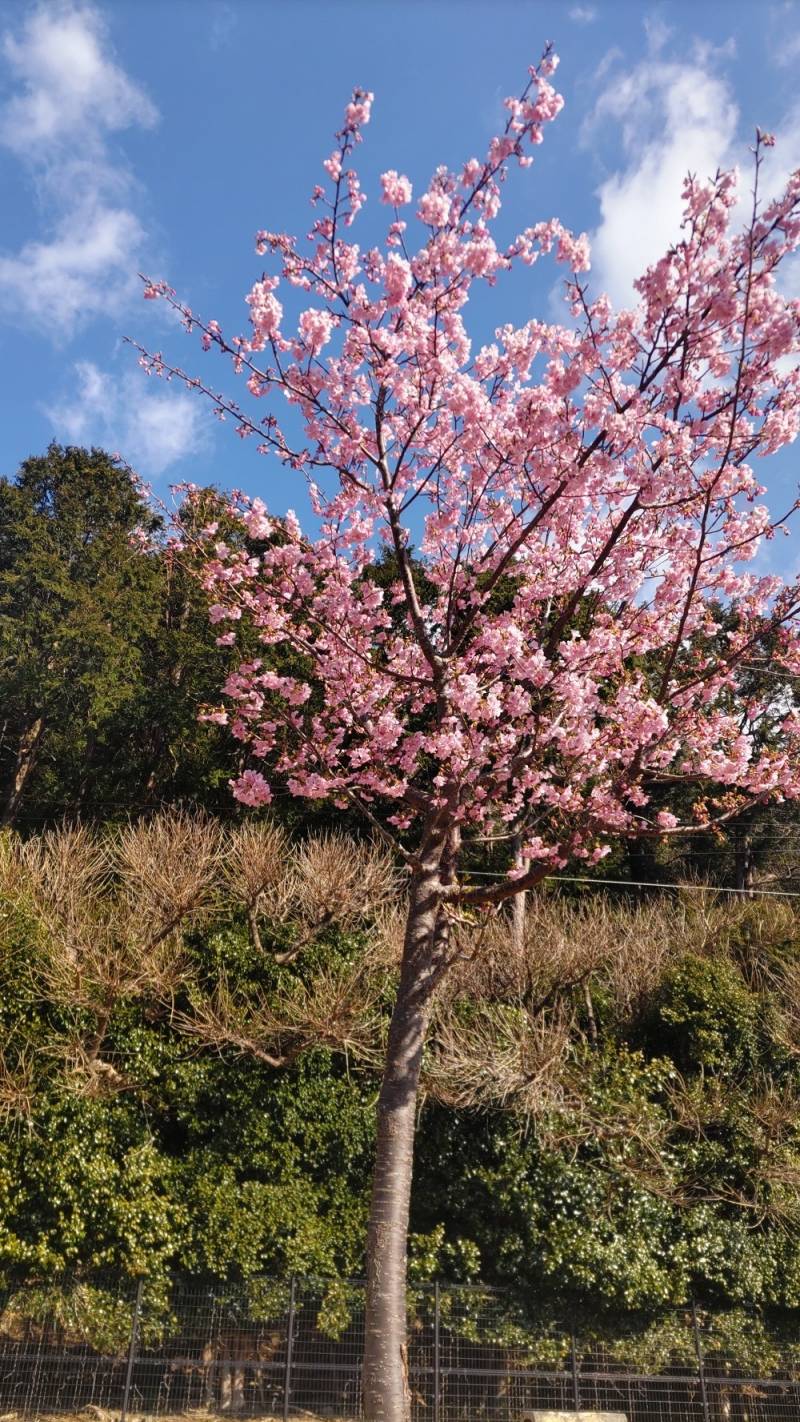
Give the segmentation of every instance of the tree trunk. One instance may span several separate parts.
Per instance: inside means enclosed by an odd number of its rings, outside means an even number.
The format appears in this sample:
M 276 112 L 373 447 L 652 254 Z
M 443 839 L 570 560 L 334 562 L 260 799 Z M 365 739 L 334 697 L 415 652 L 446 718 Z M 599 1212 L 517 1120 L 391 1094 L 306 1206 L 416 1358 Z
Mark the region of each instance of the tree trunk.
M 417 1096 L 424 1041 L 435 987 L 447 962 L 447 921 L 441 904 L 443 844 L 433 844 L 412 880 L 399 987 L 391 1022 L 383 1078 L 378 1105 L 377 1142 L 367 1246 L 366 1330 L 364 1364 L 364 1411 L 367 1422 L 406 1422 L 410 1415 L 406 1346 L 406 1258 Z
M 511 946 L 515 954 L 521 957 L 524 951 L 525 937 L 525 921 L 527 905 L 527 892 L 523 890 L 513 896 L 511 903 Z M 517 835 L 514 845 L 514 853 L 515 867 L 525 873 L 529 872 L 531 861 L 527 858 L 522 857 L 522 838 Z
M 642 840 L 634 838 L 626 841 L 626 851 L 632 882 L 636 887 L 636 896 L 642 900 L 647 900 L 650 890 L 641 886 L 657 882 L 660 876 L 650 845 Z
M 588 982 L 586 982 L 583 989 L 584 999 L 587 1015 L 588 1037 L 593 1048 L 596 1048 L 598 1044 L 598 1030 L 591 990 Z
M 0 817 L 0 826 L 9 827 L 13 825 L 23 796 L 26 782 L 35 765 L 40 744 L 44 730 L 44 717 L 38 717 L 26 727 L 19 740 L 10 790 Z
M 752 897 L 754 881 L 754 868 L 751 836 L 746 828 L 737 827 L 735 834 L 734 856 L 735 860 L 735 887 Z

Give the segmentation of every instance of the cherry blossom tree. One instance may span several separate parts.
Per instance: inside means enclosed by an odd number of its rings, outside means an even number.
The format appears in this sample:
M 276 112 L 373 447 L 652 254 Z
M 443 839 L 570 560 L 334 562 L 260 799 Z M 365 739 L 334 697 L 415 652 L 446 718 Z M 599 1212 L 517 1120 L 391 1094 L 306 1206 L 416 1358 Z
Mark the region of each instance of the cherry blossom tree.
M 800 303 L 782 294 L 779 265 L 800 243 L 800 174 L 773 200 L 761 203 L 758 177 L 769 136 L 756 135 L 752 200 L 741 218 L 735 173 L 685 181 L 682 237 L 637 283 L 637 305 L 618 312 L 589 286 L 589 242 L 550 218 L 500 241 L 501 193 L 510 167 L 525 167 L 563 101 L 550 82 L 558 61 L 548 49 L 508 109 L 504 131 L 456 173 L 440 166 L 415 203 L 409 178 L 390 169 L 380 179 L 389 218 L 383 246 L 362 249 L 350 236 L 365 199 L 352 160 L 371 112 L 372 94 L 355 91 L 313 197 L 316 219 L 305 243 L 280 232 L 260 231 L 256 248 L 270 263 L 249 294 L 250 333 L 234 339 L 184 306 L 166 285 L 147 282 L 145 296 L 164 298 L 246 381 L 251 411 L 157 355 L 141 354 L 148 371 L 185 380 L 305 481 L 310 511 L 305 530 L 293 513 L 277 518 L 260 499 L 234 495 L 229 508 L 250 539 L 226 544 L 214 522 L 202 531 L 203 573 L 223 646 L 235 643 L 239 626 L 255 627 L 266 652 L 228 678 L 223 709 L 209 711 L 251 749 L 252 763 L 232 788 L 245 805 L 266 805 L 276 782 L 291 794 L 358 808 L 407 864 L 409 889 L 405 942 L 381 1089 L 368 1259 L 365 1407 L 369 1419 L 406 1419 L 409 1406 L 404 1368 L 406 1245 L 418 1079 L 432 997 L 454 959 L 454 918 L 488 913 L 565 865 L 598 863 L 614 838 L 673 836 L 730 819 L 751 805 L 800 794 L 799 718 L 784 698 L 748 702 L 740 693 L 738 669 L 766 646 L 782 668 L 800 672 L 799 588 L 752 566 L 760 544 L 784 527 L 788 513 L 770 512 L 752 464 L 795 439 L 800 421 Z M 464 316 L 474 284 L 495 284 L 549 255 L 567 268 L 565 320 L 502 324 L 484 345 L 471 343 Z M 463 865 L 475 840 L 518 846 L 506 876 L 476 882 Z M 650 804 L 655 788 L 676 783 L 693 808 L 686 823 Z M 387 593 L 374 573 L 383 552 L 396 573 Z M 292 672 L 274 670 L 279 649 L 290 652 Z

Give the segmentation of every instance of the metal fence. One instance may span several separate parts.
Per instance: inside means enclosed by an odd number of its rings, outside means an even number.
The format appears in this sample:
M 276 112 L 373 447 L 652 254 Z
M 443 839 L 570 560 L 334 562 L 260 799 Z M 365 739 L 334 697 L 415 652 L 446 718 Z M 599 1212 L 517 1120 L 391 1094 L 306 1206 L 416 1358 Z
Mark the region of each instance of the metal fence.
M 235 1284 L 178 1279 L 171 1282 L 67 1281 L 19 1286 L 0 1294 L 0 1422 L 58 1414 L 112 1415 L 122 1422 L 197 1413 L 288 1419 L 291 1415 L 348 1419 L 360 1416 L 364 1302 L 361 1282 L 260 1279 Z M 504 1293 L 480 1286 L 432 1285 L 408 1290 L 408 1370 L 412 1407 L 417 1422 L 510 1422 L 536 1410 L 620 1412 L 633 1422 L 784 1422 L 800 1418 L 800 1315 L 769 1322 L 754 1313 L 715 1314 L 691 1307 L 648 1319 L 538 1318 Z

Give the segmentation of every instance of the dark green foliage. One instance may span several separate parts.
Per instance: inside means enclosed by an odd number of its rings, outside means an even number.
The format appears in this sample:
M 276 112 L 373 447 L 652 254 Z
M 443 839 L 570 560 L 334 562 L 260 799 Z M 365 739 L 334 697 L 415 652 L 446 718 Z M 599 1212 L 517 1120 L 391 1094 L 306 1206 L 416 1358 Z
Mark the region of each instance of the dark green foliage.
M 800 1307 L 800 927 L 790 913 L 776 920 L 757 902 L 745 913 L 722 914 L 628 999 L 600 971 L 547 999 L 543 1012 L 563 1011 L 571 1028 L 561 1103 L 530 1119 L 509 1108 L 458 1109 L 430 1098 L 421 1111 L 414 1204 L 412 1279 L 482 1279 L 514 1288 L 526 1308 L 651 1309 L 696 1295 L 712 1304 Z M 214 1049 L 179 1032 L 166 1004 L 135 993 L 116 1001 L 93 1073 L 78 1069 L 71 1043 L 86 1025 L 34 984 L 39 944 L 24 914 L 0 904 L 0 1274 L 48 1278 L 67 1268 L 86 1274 L 103 1267 L 162 1280 L 174 1269 L 234 1277 L 292 1271 L 342 1277 L 361 1272 L 373 1140 L 374 1068 L 320 1047 L 277 1069 L 225 1045 Z M 218 701 L 231 654 L 217 647 L 199 584 L 169 550 L 163 529 L 123 472 L 103 452 L 53 447 L 0 486 L 0 805 L 24 834 L 70 815 L 110 822 L 177 800 L 232 814 L 227 782 L 238 767 L 238 746 L 226 729 L 196 719 L 201 704 Z M 299 993 L 314 973 L 358 960 L 365 939 L 331 930 L 284 968 L 270 957 L 293 943 L 288 925 L 262 923 L 263 950 L 257 950 L 238 917 L 186 941 L 191 974 L 209 992 L 221 978 L 238 995 Z M 655 845 L 633 860 L 621 846 L 605 867 L 613 877 L 676 879 L 689 866 L 711 878 L 741 873 L 739 832 L 765 864 L 794 830 L 788 808 L 763 807 L 725 843 L 706 837 L 693 852 Z M 278 802 L 278 811 L 300 835 L 311 825 L 356 828 L 340 810 Z M 475 868 L 500 868 L 508 851 L 477 846 Z M 398 571 L 387 554 L 372 573 L 384 587 Z M 453 1006 L 466 1031 L 474 1010 L 467 996 Z M 515 596 L 512 580 L 494 593 L 499 605 Z M 506 1016 L 524 1009 L 497 992 Z
M 128 478 L 102 452 L 53 447 L 42 458 L 27 460 L 15 482 L 0 481 L 0 701 L 3 707 L 4 818 L 13 823 L 37 776 L 43 786 L 60 775 L 63 758 L 86 764 L 99 729 L 136 695 L 142 683 L 141 641 L 153 632 L 155 562 L 141 554 L 134 538 L 139 527 L 145 539 L 154 533 L 154 523 Z
M 643 1032 L 643 1043 L 647 1052 L 667 1053 L 682 1072 L 720 1071 L 735 1075 L 757 1069 L 762 1049 L 769 1050 L 760 1030 L 760 1005 L 756 996 L 748 992 L 734 964 L 724 958 L 712 959 L 688 955 L 666 973 L 647 1014 Z
M 752 985 L 753 954 L 743 963 L 741 916 L 718 953 L 679 955 L 635 1008 L 622 1011 L 609 987 L 592 987 L 600 1038 L 593 1047 L 576 1019 L 563 1104 L 530 1122 L 510 1110 L 458 1111 L 430 1100 L 420 1118 L 411 1278 L 483 1279 L 513 1289 L 526 1310 L 645 1311 L 697 1297 L 711 1305 L 800 1307 L 797 1182 L 800 1177 L 800 1076 L 792 1043 L 791 976 L 798 961 L 783 917 L 759 948 L 761 960 L 782 963 L 785 978 Z M 293 1271 L 339 1277 L 360 1273 L 370 1172 L 375 1079 L 369 1070 L 326 1050 L 314 1050 L 278 1070 L 228 1049 L 210 1050 L 178 1033 L 168 1013 L 137 999 L 119 1002 L 108 1028 L 101 1074 L 74 1073 L 63 1059 L 65 1023 L 58 1009 L 36 999 L 25 965 L 36 955 L 24 924 L 6 920 L 2 992 L 8 1112 L 0 1137 L 0 1271 L 45 1277 L 68 1267 L 84 1273 L 102 1266 L 162 1278 L 174 1268 L 232 1277 Z M 241 927 L 233 923 L 189 941 L 194 972 L 210 983 L 222 971 L 231 990 L 284 992 L 320 967 L 361 953 L 359 939 L 332 932 L 286 969 L 256 951 Z M 12 1102 L 9 1087 L 27 1063 L 32 1100 Z
M 0 1134 L 0 1275 L 45 1275 L 105 1268 L 158 1277 L 175 1268 L 222 1277 L 293 1271 L 332 1275 L 352 1273 L 361 1263 L 373 1125 L 369 1081 L 354 1082 L 327 1051 L 312 1052 L 280 1073 L 231 1053 L 201 1051 L 170 1027 L 168 1014 L 138 1001 L 120 1002 L 108 1027 L 100 1071 L 70 1070 L 62 1013 L 34 1000 L 33 982 L 22 966 L 36 951 L 19 924 L 12 931 L 20 950 L 3 953 L 2 1002 L 7 1027 L 5 1103 L 10 1109 Z M 221 935 L 227 971 L 245 992 L 249 947 L 240 929 Z M 31 1088 L 28 1100 L 10 1098 L 11 1083 Z
M 239 763 L 236 743 L 219 727 L 198 722 L 199 706 L 218 697 L 231 657 L 216 646 L 203 593 L 163 541 L 163 529 L 125 471 L 101 451 L 51 446 L 45 456 L 25 461 L 15 480 L 0 480 L 0 821 L 32 830 L 69 814 L 107 820 L 180 799 L 231 811 L 227 782 Z
M 601 1041 L 576 1043 L 563 1104 L 534 1122 L 499 1113 L 457 1113 L 430 1105 L 422 1118 L 416 1184 L 416 1228 L 430 1232 L 443 1222 L 447 1240 L 468 1239 L 479 1249 L 479 1277 L 514 1289 L 533 1310 L 650 1311 L 695 1297 L 714 1306 L 800 1307 L 800 1073 L 795 1026 L 795 991 L 800 943 L 786 944 L 786 919 L 763 925 L 757 948 L 750 936 L 760 916 L 756 905 L 747 916 L 731 914 L 729 933 L 720 930 L 714 950 L 681 955 L 632 1011 L 620 1012 L 602 982 L 592 990 Z

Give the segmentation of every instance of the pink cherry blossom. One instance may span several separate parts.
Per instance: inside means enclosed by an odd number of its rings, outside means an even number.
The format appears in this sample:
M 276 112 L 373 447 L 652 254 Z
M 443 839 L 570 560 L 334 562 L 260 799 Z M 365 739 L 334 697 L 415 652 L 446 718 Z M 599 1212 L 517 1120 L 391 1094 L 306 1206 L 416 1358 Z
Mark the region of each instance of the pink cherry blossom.
M 432 190 L 423 194 L 419 201 L 418 208 L 418 215 L 422 221 L 433 226 L 444 226 L 450 220 L 452 199 L 443 191 Z
M 407 232 L 390 225 L 403 250 L 360 249 L 343 236 L 361 206 L 361 190 L 348 158 L 369 115 L 371 96 L 359 89 L 347 110 L 330 176 L 337 189 L 311 233 L 308 252 L 290 236 L 261 232 L 258 245 L 278 257 L 280 273 L 264 273 L 249 294 L 253 338 L 229 342 L 215 322 L 200 323 L 162 284 L 149 284 L 230 360 L 259 400 L 281 390 L 305 424 L 307 447 L 297 449 L 275 413 L 254 418 L 215 394 L 216 407 L 292 467 L 305 468 L 320 533 L 309 539 L 293 513 L 277 520 L 260 501 L 236 496 L 228 512 L 268 546 L 256 557 L 214 543 L 204 571 L 215 621 L 252 623 L 266 645 L 286 645 L 310 660 L 324 695 L 312 714 L 307 683 L 273 676 L 254 664 L 228 683 L 240 738 L 273 750 L 276 711 L 284 718 L 273 774 L 302 796 L 347 791 L 364 807 L 407 799 L 403 822 L 422 827 L 448 803 L 459 839 L 504 824 L 539 823 L 530 856 L 552 862 L 597 852 L 611 836 L 690 828 L 647 818 L 649 786 L 665 774 L 695 783 L 712 778 L 753 797 L 800 790 L 790 726 L 791 754 L 754 748 L 734 708 L 723 710 L 740 656 L 780 627 L 790 657 L 797 637 L 795 590 L 745 571 L 774 525 L 752 462 L 794 440 L 800 427 L 800 378 L 790 358 L 800 347 L 800 304 L 780 294 L 775 269 L 800 243 L 799 176 L 740 234 L 731 228 L 736 183 L 730 174 L 685 183 L 685 241 L 640 277 L 640 308 L 617 314 L 581 280 L 589 268 L 588 240 L 549 218 L 499 246 L 493 230 L 508 162 L 522 159 L 562 104 L 541 68 L 521 96 L 507 101 L 507 128 L 456 174 L 440 167 L 418 203 L 422 242 L 409 250 Z M 473 352 L 463 315 L 472 285 L 549 255 L 570 266 L 569 323 L 527 321 L 498 328 L 493 344 Z M 710 666 L 683 649 L 696 631 L 713 638 L 722 607 L 736 603 L 740 632 Z M 314 293 L 292 345 L 280 335 L 282 282 Z M 388 611 L 368 573 L 381 543 L 392 548 L 401 571 Z M 390 168 L 380 178 L 384 201 L 409 200 L 410 182 Z M 514 600 L 500 616 L 491 609 L 490 590 L 506 575 L 514 576 Z M 430 590 L 423 610 L 408 549 L 413 540 Z M 647 686 L 628 669 L 644 657 L 662 668 Z M 265 346 L 291 355 L 277 367 L 255 363 Z M 578 631 L 571 618 L 588 597 L 593 618 Z M 405 507 L 422 514 L 421 535 L 404 523 Z M 465 887 L 457 891 L 479 902 L 502 894 Z M 433 759 L 432 792 L 421 787 Z M 743 396 L 730 403 L 734 377 Z
M 272 294 L 277 282 L 264 277 L 261 281 L 255 283 L 246 299 L 251 307 L 251 321 L 254 332 L 253 348 L 257 350 L 262 349 L 265 343 L 277 333 L 283 312 L 282 304 Z M 218 334 L 218 326 L 209 324 L 209 331 L 205 334 L 213 340 Z
M 556 58 L 548 50 L 520 93 L 507 101 L 504 129 L 456 170 L 437 167 L 412 216 L 358 245 L 350 236 L 365 201 L 352 158 L 370 114 L 371 94 L 357 89 L 348 107 L 307 241 L 262 230 L 256 244 L 269 266 L 249 294 L 251 335 L 232 338 L 192 313 L 162 284 L 147 284 L 244 379 L 252 407 L 143 352 L 145 369 L 204 391 L 218 414 L 297 474 L 312 517 L 270 512 L 263 501 L 232 494 L 227 511 L 250 542 L 192 534 L 198 491 L 187 491 L 187 534 L 199 547 L 212 618 L 261 641 L 263 658 L 244 661 L 223 687 L 233 734 L 263 771 L 248 768 L 233 785 L 243 804 L 265 804 L 273 781 L 290 793 L 352 806 L 393 845 L 409 869 L 409 918 L 380 1109 L 376 1210 L 407 1175 L 413 1129 L 413 1090 L 433 988 L 445 970 L 451 909 L 488 909 L 571 863 L 599 863 L 615 839 L 694 833 L 757 804 L 800 795 L 800 724 L 781 683 L 754 708 L 741 670 L 759 659 L 800 675 L 800 587 L 762 572 L 756 554 L 794 510 L 767 506 L 759 461 L 794 442 L 800 429 L 800 303 L 787 295 L 780 266 L 800 248 L 800 172 L 739 226 L 734 173 L 686 179 L 681 240 L 638 278 L 635 305 L 618 312 L 591 286 L 589 241 L 552 217 L 511 235 L 497 221 L 511 168 L 525 168 L 563 102 L 550 83 Z M 470 330 L 470 296 L 547 259 L 567 267 L 564 319 L 524 309 L 526 282 L 513 287 L 515 317 L 485 337 L 486 315 Z M 368 1323 L 365 1387 L 372 1415 L 403 1417 L 402 1328 L 397 1324 L 387 1353 Z M 531 868 L 492 881 L 471 879 L 465 848 L 520 843 Z M 382 200 L 395 207 L 411 200 L 410 182 L 388 168 L 380 179 Z M 297 339 L 282 334 L 283 302 L 304 293 Z M 386 1234 L 392 1261 L 401 1258 L 405 1195 Z M 685 815 L 655 809 L 661 786 L 678 784 Z M 369 1297 L 373 1308 L 386 1260 L 371 1253 Z M 385 596 L 374 569 L 384 550 L 393 568 Z M 403 1277 L 398 1265 L 391 1284 L 404 1318 Z M 755 145 L 756 191 L 765 142 Z
M 391 169 L 381 175 L 382 195 L 382 202 L 396 206 L 401 206 L 411 201 L 412 195 L 412 185 L 408 178 Z
M 262 806 L 270 802 L 272 797 L 269 787 L 261 774 L 252 770 L 246 770 L 236 781 L 232 781 L 231 785 L 234 797 L 240 802 L 251 807 Z
M 312 355 L 318 355 L 322 349 L 329 341 L 335 324 L 335 318 L 328 310 L 308 309 L 301 314 L 299 320 L 299 327 L 304 337 L 306 346 Z
M 387 299 L 390 305 L 395 306 L 400 304 L 405 298 L 413 283 L 413 277 L 409 263 L 402 258 L 392 253 L 387 260 L 385 268 L 385 284 Z

